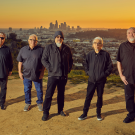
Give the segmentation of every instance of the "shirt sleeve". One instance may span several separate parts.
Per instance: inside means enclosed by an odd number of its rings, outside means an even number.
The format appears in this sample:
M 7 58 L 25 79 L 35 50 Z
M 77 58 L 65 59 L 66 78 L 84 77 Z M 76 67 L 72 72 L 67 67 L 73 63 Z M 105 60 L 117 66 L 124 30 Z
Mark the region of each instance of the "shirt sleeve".
M 17 57 L 17 61 L 19 62 L 23 62 L 22 54 L 22 50 L 21 49 Z
M 120 46 L 117 53 L 117 55 L 116 60 L 120 62 L 121 62 L 120 55 Z

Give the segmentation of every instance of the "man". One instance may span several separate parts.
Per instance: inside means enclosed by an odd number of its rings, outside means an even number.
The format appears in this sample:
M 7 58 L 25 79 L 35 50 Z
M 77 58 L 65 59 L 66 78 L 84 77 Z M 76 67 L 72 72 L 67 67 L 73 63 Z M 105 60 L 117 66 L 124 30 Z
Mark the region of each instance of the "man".
M 39 46 L 37 46 L 37 41 L 38 39 L 36 35 L 32 34 L 31 36 L 30 34 L 28 41 L 29 45 L 23 47 L 20 51 L 17 58 L 18 63 L 18 67 L 19 77 L 23 80 L 25 96 L 25 102 L 26 104 L 24 108 L 24 111 L 28 111 L 30 109 L 31 103 L 31 95 L 32 81 L 33 81 L 37 92 L 37 96 L 38 100 L 37 101 L 36 100 L 39 111 L 42 111 L 43 96 L 42 85 L 42 80 L 44 73 L 44 69 L 45 69 L 42 65 L 41 61 L 43 50 L 43 48 Z M 21 72 L 22 68 L 23 66 L 23 73 Z
M 133 27 L 132 27 L 127 30 L 127 41 L 121 44 L 118 50 L 117 59 L 117 66 L 119 74 L 121 79 L 124 83 L 125 88 L 125 92 L 126 108 L 128 112 L 129 112 L 123 122 L 125 123 L 129 123 L 133 121 L 134 121 L 135 115 L 135 104 L 134 97 L 135 81 L 135 28 Z
M 49 115 L 49 110 L 51 106 L 52 97 L 54 93 L 56 87 L 57 85 L 58 93 L 57 97 L 58 109 L 58 114 L 63 115 L 61 116 L 66 116 L 66 115 L 63 110 L 64 104 L 64 98 L 65 86 L 67 82 L 67 76 L 68 74 L 71 70 L 73 62 L 71 51 L 69 47 L 63 43 L 64 37 L 62 32 L 60 31 L 56 31 L 54 35 L 55 41 L 55 43 L 51 44 L 46 46 L 42 57 L 42 63 L 46 68 L 48 71 L 48 80 L 46 93 L 44 102 L 43 107 L 43 115 L 42 120 L 45 121 L 48 119 Z
M 85 63 L 84 65 L 86 73 L 89 75 L 88 85 L 87 89 L 87 93 L 85 101 L 83 110 L 83 114 L 77 119 L 79 120 L 83 120 L 87 118 L 87 114 L 90 106 L 90 103 L 94 94 L 96 87 L 97 89 L 97 97 L 98 95 L 97 104 L 97 111 L 96 109 L 97 115 L 97 120 L 101 120 L 100 121 L 103 119 L 101 115 L 101 109 L 103 104 L 102 97 L 104 90 L 104 86 L 106 81 L 106 77 L 109 76 L 113 68 L 111 59 L 109 53 L 103 50 L 102 49 L 103 45 L 103 41 L 101 37 L 96 37 L 93 41 L 93 46 L 94 50 L 89 52 L 86 57 Z
M 6 95 L 7 85 L 8 75 L 9 77 L 12 73 L 13 64 L 12 59 L 11 53 L 9 47 L 5 46 L 4 44 L 6 35 L 2 32 L 0 32 L 0 84 L 1 88 L 0 97 L 0 101 L 1 109 L 4 110 L 5 108 L 4 104 L 6 99 Z

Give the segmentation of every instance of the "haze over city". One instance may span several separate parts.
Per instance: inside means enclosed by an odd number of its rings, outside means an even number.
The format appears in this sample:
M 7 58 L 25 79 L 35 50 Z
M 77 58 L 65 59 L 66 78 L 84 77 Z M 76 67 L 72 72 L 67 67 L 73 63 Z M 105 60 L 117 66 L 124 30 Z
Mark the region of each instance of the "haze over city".
M 128 28 L 132 26 L 134 26 L 135 22 L 134 16 L 135 12 L 134 8 L 135 2 L 134 0 L 102 0 L 94 0 L 96 1 L 88 0 L 73 0 L 75 1 L 70 0 L 66 1 L 58 0 L 57 1 L 53 0 L 45 1 L 47 0 L 28 0 L 30 1 L 25 0 L 21 1 L 15 0 L 8 0 L 4 1 L 1 1 L 1 11 L 2 11 L 0 24 L 0 28 L 10 28 L 8 27 L 17 28 L 31 28 L 38 27 L 42 26 L 46 28 L 50 28 L 49 27 L 50 22 L 54 23 L 55 19 L 56 20 L 60 23 L 66 22 L 68 25 L 76 27 L 79 26 L 82 28 Z

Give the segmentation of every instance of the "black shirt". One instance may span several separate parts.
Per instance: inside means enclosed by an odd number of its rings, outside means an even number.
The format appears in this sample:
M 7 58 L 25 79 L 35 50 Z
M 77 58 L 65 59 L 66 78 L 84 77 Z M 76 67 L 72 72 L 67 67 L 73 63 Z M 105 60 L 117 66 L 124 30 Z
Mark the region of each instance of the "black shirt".
M 0 49 L 0 78 L 6 78 L 7 77 L 9 72 L 11 72 L 13 67 L 13 63 L 11 53 L 9 47 L 8 47 L 4 45 L 2 45 L 2 47 Z
M 62 47 L 60 51 L 59 50 L 55 43 L 52 43 L 54 44 L 47 45 L 44 50 L 42 58 L 42 63 L 44 66 L 48 71 L 48 76 L 55 76 L 59 77 L 62 76 L 67 76 L 67 75 L 71 70 L 73 62 L 72 56 L 70 48 L 66 45 L 62 43 Z
M 120 45 L 120 46 L 118 50 L 117 57 L 117 61 L 121 62 L 123 71 L 123 74 L 126 78 L 127 82 L 132 83 L 130 84 L 135 84 L 135 43 L 131 43 L 128 41 L 125 42 Z
M 32 50 L 30 49 L 29 44 L 28 46 L 24 46 L 23 49 L 22 47 L 17 57 L 17 61 L 20 62 L 24 63 L 23 64 L 23 76 L 27 79 L 34 81 L 37 81 L 39 79 L 40 71 L 38 70 L 42 69 L 42 65 L 41 61 L 43 50 L 43 48 L 39 46 L 35 46 Z
M 94 50 L 92 51 L 91 51 L 87 54 L 84 65 L 86 73 L 89 75 L 89 81 L 94 83 L 97 82 L 103 82 L 103 81 L 105 82 L 106 81 L 106 77 L 110 75 L 111 72 L 113 67 L 111 59 L 109 53 L 103 50 L 100 50 L 100 51 L 97 55 Z

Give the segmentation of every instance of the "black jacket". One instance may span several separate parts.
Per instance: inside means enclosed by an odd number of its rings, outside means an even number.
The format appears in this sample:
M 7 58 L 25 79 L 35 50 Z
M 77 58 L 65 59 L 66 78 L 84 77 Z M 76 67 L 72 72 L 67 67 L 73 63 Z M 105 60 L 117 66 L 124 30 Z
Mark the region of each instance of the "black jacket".
M 41 61 L 44 66 L 48 71 L 48 76 L 67 76 L 67 75 L 71 70 L 73 62 L 71 51 L 69 47 L 67 45 L 63 44 L 62 45 L 61 51 L 59 51 L 59 50 L 55 43 L 53 44 L 47 45 L 44 50 L 42 57 L 42 60 Z M 63 69 L 63 73 L 62 74 L 62 69 Z M 62 66 L 63 68 L 61 68 Z
M 7 77 L 9 72 L 11 72 L 13 67 L 13 63 L 11 53 L 9 47 L 8 47 L 4 45 L 2 45 L 2 47 L 0 49 L 0 78 L 6 78 Z
M 100 50 L 100 51 L 97 55 L 94 50 L 92 51 L 91 51 L 87 54 L 84 65 L 86 73 L 89 75 L 89 81 L 94 83 L 99 82 L 103 82 L 103 81 L 105 82 L 106 81 L 106 77 L 110 75 L 111 72 L 113 67 L 111 59 L 109 53 L 103 50 Z

